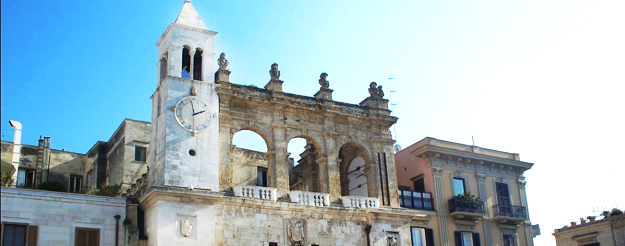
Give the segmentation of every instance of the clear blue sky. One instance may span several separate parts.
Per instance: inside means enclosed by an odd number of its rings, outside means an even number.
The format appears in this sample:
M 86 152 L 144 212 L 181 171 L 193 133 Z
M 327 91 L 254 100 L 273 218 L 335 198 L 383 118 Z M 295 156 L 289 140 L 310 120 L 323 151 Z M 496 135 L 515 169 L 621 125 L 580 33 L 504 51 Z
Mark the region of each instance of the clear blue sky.
M 521 154 L 522 160 L 536 164 L 526 173 L 531 221 L 541 225 L 543 235 L 534 240 L 538 246 L 555 245 L 552 230 L 591 214 L 594 207 L 625 207 L 622 176 L 625 171 L 625 161 L 620 156 L 625 148 L 625 100 L 622 94 L 625 90 L 625 1 L 453 1 L 195 1 L 194 6 L 210 30 L 218 31 L 216 53 L 227 52 L 233 83 L 261 86 L 267 82 L 270 63 L 280 64 L 285 92 L 311 96 L 320 88 L 317 81 L 321 72 L 327 72 L 334 100 L 355 104 L 367 97 L 367 86 L 372 80 L 382 84 L 395 103 L 394 114 L 400 118 L 396 128 L 398 143 L 405 147 L 427 136 L 467 144 L 474 138 L 477 146 Z M 1 140 L 12 141 L 13 132 L 7 120 L 17 120 L 23 124 L 22 143 L 36 145 L 40 135 L 52 137 L 52 148 L 84 153 L 98 140 L 106 141 L 125 118 L 150 121 L 150 98 L 156 86 L 157 41 L 169 23 L 174 21 L 184 1 L 138 1 L 1 1 Z M 396 92 L 390 94 L 388 79 L 395 77 L 391 86 Z

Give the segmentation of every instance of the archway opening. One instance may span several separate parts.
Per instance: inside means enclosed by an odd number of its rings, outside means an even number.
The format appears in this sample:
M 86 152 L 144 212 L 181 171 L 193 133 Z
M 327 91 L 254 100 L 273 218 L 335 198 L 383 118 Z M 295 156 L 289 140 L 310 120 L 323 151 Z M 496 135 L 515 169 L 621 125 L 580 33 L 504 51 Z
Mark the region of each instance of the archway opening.
M 301 137 L 297 137 L 290 140 L 287 146 L 287 150 L 290 154 L 288 162 L 289 184 L 290 190 L 297 190 L 313 192 L 320 192 L 319 173 L 319 167 L 317 161 L 319 154 L 316 146 L 310 141 Z
M 358 146 L 350 144 L 346 144 L 341 147 L 339 151 L 340 167 L 341 193 L 342 196 L 359 196 L 368 197 L 368 182 L 366 166 L 366 153 Z
M 242 130 L 235 133 L 232 140 L 231 157 L 230 155 L 233 169 L 233 185 L 246 185 L 268 187 L 268 160 L 266 155 L 267 151 L 267 146 L 265 141 L 260 135 L 253 131 L 249 130 Z

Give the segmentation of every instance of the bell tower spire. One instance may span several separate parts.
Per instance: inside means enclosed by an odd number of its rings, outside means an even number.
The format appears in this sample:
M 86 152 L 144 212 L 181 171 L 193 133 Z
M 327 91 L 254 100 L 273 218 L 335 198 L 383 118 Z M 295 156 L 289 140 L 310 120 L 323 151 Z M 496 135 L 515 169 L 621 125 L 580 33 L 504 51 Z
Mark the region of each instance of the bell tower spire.
M 150 186 L 190 187 L 215 191 L 219 190 L 219 161 L 218 157 L 219 121 L 218 116 L 219 100 L 215 91 L 214 74 L 216 65 L 215 46 L 215 37 L 217 33 L 209 30 L 189 0 L 187 0 L 175 21 L 169 25 L 156 44 L 158 48 L 158 70 L 157 87 L 152 97 L 153 104 L 152 117 L 152 136 L 150 148 Z

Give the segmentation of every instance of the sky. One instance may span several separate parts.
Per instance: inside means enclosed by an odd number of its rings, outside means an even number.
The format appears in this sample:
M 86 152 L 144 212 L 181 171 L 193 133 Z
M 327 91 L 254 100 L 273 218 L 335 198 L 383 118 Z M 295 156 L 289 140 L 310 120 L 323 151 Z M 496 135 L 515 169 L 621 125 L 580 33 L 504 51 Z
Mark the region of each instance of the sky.
M 218 31 L 215 53 L 225 52 L 230 63 L 230 82 L 263 87 L 269 79 L 268 71 L 274 62 L 279 64 L 284 92 L 312 96 L 318 91 L 319 73 L 327 72 L 334 100 L 356 104 L 368 96 L 367 87 L 372 80 L 384 86 L 387 100 L 392 97 L 393 113 L 399 120 L 392 130 L 399 145 L 406 147 L 428 136 L 454 142 L 477 146 L 520 154 L 522 161 L 534 163 L 534 167 L 526 172 L 528 203 L 532 224 L 540 224 L 542 235 L 535 238 L 535 246 L 554 246 L 553 230 L 571 222 L 616 206 L 625 208 L 624 184 L 625 162 L 620 156 L 625 148 L 625 96 L 625 1 L 538 0 L 518 1 L 328 1 L 196 1 L 192 3 L 210 30 Z M 125 118 L 150 121 L 152 94 L 156 87 L 157 41 L 182 8 L 183 1 L 42 1 L 1 1 L 1 132 L 3 141 L 13 141 L 13 131 L 7 120 L 16 120 L 23 124 L 22 143 L 36 145 L 40 136 L 51 136 L 51 147 L 85 154 L 98 140 L 107 141 Z

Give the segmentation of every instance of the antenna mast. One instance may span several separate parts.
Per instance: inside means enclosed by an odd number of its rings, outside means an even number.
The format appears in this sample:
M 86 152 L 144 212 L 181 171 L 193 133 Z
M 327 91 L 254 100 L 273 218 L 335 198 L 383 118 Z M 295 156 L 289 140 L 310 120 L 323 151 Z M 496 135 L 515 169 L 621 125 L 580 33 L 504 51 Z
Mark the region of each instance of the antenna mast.
M 396 116 L 394 112 L 394 106 L 398 104 L 393 103 L 393 96 L 392 96 L 396 91 L 393 90 L 391 86 L 391 83 L 394 78 L 392 76 L 388 78 L 389 90 L 389 97 L 391 108 L 391 115 L 392 115 Z M 393 136 L 395 137 L 395 141 L 397 141 L 396 129 L 396 125 L 394 123 L 393 128 Z

